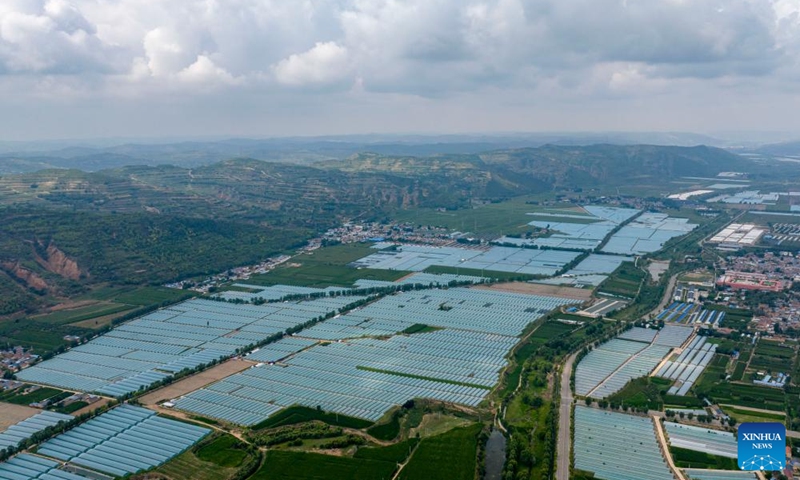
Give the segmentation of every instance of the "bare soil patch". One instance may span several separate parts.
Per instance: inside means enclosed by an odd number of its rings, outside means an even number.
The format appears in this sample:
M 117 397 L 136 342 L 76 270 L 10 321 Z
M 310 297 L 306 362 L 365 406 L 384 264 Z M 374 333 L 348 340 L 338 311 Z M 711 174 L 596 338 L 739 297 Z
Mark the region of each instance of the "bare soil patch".
M 232 359 L 209 369 L 188 377 L 177 382 L 143 396 L 139 400 L 145 405 L 151 406 L 156 404 L 161 401 L 173 399 L 189 393 L 200 388 L 251 367 L 256 363 L 245 360 Z
M 74 416 L 78 416 L 82 414 L 91 412 L 111 402 L 111 400 L 106 398 L 101 398 L 101 399 L 74 412 L 73 413 Z
M 45 314 L 38 315 L 36 316 L 41 316 L 50 313 L 58 311 L 75 309 L 92 305 L 94 305 L 101 302 L 94 300 L 68 301 L 70 300 L 59 303 L 45 310 Z
M 652 280 L 656 282 L 660 280 L 660 277 L 669 269 L 670 261 L 652 261 L 647 268 L 651 276 Z
M 26 406 L 18 405 L 7 403 L 0 403 L 0 431 L 4 431 L 9 427 L 41 412 L 40 410 Z

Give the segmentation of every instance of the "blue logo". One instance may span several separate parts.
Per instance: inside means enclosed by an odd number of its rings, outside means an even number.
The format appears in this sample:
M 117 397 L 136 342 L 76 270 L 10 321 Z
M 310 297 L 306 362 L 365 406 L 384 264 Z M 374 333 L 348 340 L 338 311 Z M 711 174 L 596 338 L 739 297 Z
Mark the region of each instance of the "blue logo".
M 738 429 L 738 465 L 743 470 L 762 470 L 767 471 L 782 470 L 786 464 L 786 433 L 785 426 L 780 423 L 742 423 Z

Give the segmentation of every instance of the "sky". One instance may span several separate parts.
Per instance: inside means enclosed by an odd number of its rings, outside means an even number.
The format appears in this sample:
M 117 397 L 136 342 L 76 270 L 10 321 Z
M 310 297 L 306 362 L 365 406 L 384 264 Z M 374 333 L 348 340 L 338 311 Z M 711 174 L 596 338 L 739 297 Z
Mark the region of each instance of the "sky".
M 800 0 L 0 0 L 0 140 L 164 136 L 268 136 L 370 133 L 457 133 L 547 131 L 690 131 L 703 133 L 728 130 L 800 131 Z

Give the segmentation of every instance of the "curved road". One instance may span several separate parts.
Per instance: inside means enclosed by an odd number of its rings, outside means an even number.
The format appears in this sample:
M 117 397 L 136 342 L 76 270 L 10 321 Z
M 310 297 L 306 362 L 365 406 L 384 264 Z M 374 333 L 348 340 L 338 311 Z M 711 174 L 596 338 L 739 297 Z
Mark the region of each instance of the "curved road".
M 556 476 L 556 480 L 569 480 L 570 471 L 571 427 L 571 408 L 573 401 L 572 392 L 570 386 L 570 381 L 573 365 L 577 355 L 577 352 L 569 356 L 563 367 L 561 376 L 560 389 L 559 423 L 557 443 Z
M 659 305 L 655 309 L 651 311 L 648 315 L 656 315 L 660 313 L 671 303 L 672 297 L 672 293 L 676 285 L 679 274 L 674 274 L 669 280 L 665 291 L 661 301 Z M 647 316 L 643 317 L 647 319 Z

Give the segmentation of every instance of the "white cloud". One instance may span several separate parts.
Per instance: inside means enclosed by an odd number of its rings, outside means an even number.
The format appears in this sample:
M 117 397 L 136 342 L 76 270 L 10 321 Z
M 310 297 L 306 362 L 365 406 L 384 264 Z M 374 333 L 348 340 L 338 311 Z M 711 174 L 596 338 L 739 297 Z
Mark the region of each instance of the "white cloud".
M 157 95 L 187 98 L 229 95 L 233 98 L 291 98 L 298 103 L 306 91 L 317 104 L 328 98 L 333 108 L 356 97 L 381 96 L 391 99 L 415 97 L 444 104 L 444 99 L 465 96 L 487 103 L 598 102 L 611 98 L 645 99 L 653 95 L 715 95 L 721 87 L 751 96 L 761 95 L 767 84 L 774 91 L 800 90 L 800 7 L 797 0 L 168 0 L 0 0 L 0 96 L 52 96 L 55 90 L 63 98 L 147 99 Z M 347 101 L 335 96 L 351 95 Z
M 235 78 L 265 79 L 274 74 L 274 82 L 264 82 L 265 88 L 314 86 L 358 76 L 366 89 L 427 94 L 543 80 L 560 75 L 567 76 L 603 63 L 642 63 L 645 76 L 712 78 L 733 75 L 761 75 L 798 60 L 800 39 L 797 3 L 793 0 L 717 0 L 654 2 L 647 0 L 365 0 L 174 0 L 167 2 L 156 0 L 4 0 L 0 6 L 0 64 L 7 73 L 138 73 L 143 58 L 154 77 L 174 78 L 203 56 Z
M 12 73 L 72 74 L 77 75 L 100 72 L 111 72 L 121 67 L 115 60 L 115 47 L 103 43 L 97 36 L 94 28 L 74 5 L 62 0 L 50 0 L 46 2 L 12 2 L 0 9 L 0 71 Z
M 167 28 L 160 27 L 147 32 L 143 40 L 143 45 L 148 68 L 153 76 L 174 75 L 191 65 L 198 57 L 198 53 L 195 47 L 196 43 L 186 36 L 182 36 L 175 31 Z
M 234 85 L 241 82 L 233 77 L 230 73 L 214 64 L 210 58 L 204 55 L 199 55 L 195 62 L 178 73 L 178 78 L 189 83 L 212 84 L 221 84 Z
M 326 42 L 322 43 L 316 43 L 314 47 L 300 54 L 294 54 L 276 64 L 273 68 L 277 81 L 282 84 L 296 87 L 310 85 L 326 85 L 338 83 L 350 76 L 347 49 L 333 42 Z

